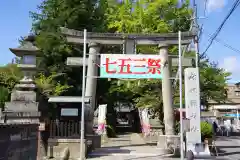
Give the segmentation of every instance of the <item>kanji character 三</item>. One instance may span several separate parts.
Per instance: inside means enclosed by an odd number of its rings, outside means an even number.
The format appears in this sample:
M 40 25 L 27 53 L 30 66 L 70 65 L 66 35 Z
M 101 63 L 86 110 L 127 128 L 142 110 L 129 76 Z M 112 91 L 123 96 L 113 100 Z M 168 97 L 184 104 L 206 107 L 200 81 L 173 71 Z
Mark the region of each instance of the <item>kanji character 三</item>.
M 160 68 L 161 70 L 161 63 L 160 65 L 161 59 L 155 59 L 149 58 L 148 61 L 148 73 L 157 74 L 155 73 L 160 74 L 161 74 Z
M 134 68 L 136 68 L 141 69 L 139 68 L 145 69 L 146 68 L 146 64 L 144 63 L 146 63 L 146 59 L 144 58 L 140 59 L 133 59 L 134 63 Z M 133 74 L 146 74 L 146 71 L 142 70 L 144 71 L 137 70 L 139 71 L 133 71 Z

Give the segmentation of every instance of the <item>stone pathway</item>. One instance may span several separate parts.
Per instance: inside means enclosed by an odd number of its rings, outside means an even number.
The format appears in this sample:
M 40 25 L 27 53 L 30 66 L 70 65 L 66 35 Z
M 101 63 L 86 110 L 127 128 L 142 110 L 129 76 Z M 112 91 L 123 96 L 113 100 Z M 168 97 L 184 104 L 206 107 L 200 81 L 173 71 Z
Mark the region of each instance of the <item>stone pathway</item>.
M 124 135 L 119 135 L 118 138 L 111 138 L 108 143 L 104 144 L 102 148 L 98 149 L 91 154 L 90 154 L 88 159 L 91 160 L 113 160 L 111 159 L 118 160 L 137 160 L 158 159 L 158 160 L 163 158 L 167 160 L 167 159 L 163 157 L 159 149 L 158 149 L 154 146 L 146 145 L 142 139 L 138 134 L 128 134 Z M 171 160 L 174 160 L 174 158 L 171 158 Z
M 180 160 L 180 158 L 170 158 L 161 154 L 161 151 L 154 146 L 146 145 L 142 139 L 138 134 L 127 134 L 125 135 L 119 135 L 118 138 L 113 138 L 109 139 L 108 143 L 104 144 L 102 148 L 98 149 L 92 153 L 90 155 L 88 159 L 89 160 L 144 160 Z M 240 160 L 240 137 L 219 137 L 216 143 L 217 146 L 219 146 L 220 152 L 218 157 L 211 157 L 211 159 L 224 160 Z

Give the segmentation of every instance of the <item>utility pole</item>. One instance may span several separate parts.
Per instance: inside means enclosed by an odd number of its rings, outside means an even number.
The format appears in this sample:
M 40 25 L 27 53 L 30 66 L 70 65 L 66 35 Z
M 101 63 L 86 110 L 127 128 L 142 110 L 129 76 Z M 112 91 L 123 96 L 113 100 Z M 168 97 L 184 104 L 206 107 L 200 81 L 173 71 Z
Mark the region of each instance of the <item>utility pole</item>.
M 197 18 L 197 7 L 196 0 L 193 0 L 194 13 L 193 28 L 193 32 L 197 32 L 199 27 L 198 25 Z M 200 67 L 199 66 L 199 38 L 197 33 L 196 36 L 194 38 L 194 42 L 196 54 L 196 68 Z

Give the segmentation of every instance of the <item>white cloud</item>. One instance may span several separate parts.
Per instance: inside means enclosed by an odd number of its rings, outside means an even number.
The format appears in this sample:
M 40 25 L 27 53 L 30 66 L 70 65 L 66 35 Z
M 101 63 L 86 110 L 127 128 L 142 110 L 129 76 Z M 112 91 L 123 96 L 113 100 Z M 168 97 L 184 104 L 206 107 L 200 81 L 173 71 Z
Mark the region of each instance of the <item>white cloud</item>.
M 230 72 L 234 72 L 238 70 L 239 69 L 238 62 L 237 58 L 233 56 L 229 57 L 224 58 L 223 65 L 222 67 L 227 71 Z
M 217 10 L 218 10 L 224 7 L 226 3 L 226 0 L 206 0 L 207 2 L 207 11 L 210 12 Z

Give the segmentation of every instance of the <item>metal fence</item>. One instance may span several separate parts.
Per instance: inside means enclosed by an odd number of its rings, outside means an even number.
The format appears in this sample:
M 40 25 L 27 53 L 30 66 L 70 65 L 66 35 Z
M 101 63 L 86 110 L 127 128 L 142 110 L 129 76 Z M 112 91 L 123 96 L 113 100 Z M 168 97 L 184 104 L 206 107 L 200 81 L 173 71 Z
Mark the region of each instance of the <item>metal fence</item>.
M 80 131 L 81 125 L 80 121 L 65 121 L 51 120 L 49 125 L 50 129 L 49 127 L 50 134 L 50 138 L 79 138 L 80 136 Z
M 0 124 L 0 160 L 16 160 L 20 159 L 25 160 L 32 160 L 37 159 L 38 139 L 38 124 Z

